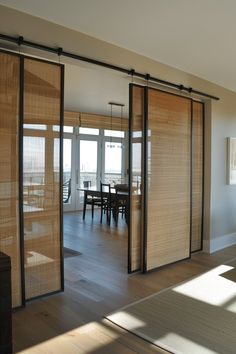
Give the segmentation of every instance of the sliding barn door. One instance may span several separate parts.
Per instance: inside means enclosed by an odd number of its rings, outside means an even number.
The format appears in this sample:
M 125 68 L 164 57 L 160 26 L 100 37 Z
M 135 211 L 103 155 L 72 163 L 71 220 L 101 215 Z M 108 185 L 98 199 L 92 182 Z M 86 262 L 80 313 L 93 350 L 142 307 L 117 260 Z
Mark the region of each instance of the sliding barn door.
M 62 268 L 61 245 L 62 239 L 61 210 L 61 130 L 62 94 L 61 90 L 63 77 L 62 66 L 29 58 L 25 58 L 24 65 L 24 119 L 23 142 L 23 159 L 24 219 L 25 280 L 26 300 L 42 295 L 61 290 L 62 286 Z
M 193 101 L 192 118 L 192 170 L 192 222 L 191 245 L 191 252 L 198 251 L 202 249 L 202 236 L 203 214 L 203 149 L 203 140 L 204 134 L 203 135 L 204 126 L 204 107 L 203 103 Z
M 146 193 L 145 200 L 145 223 L 146 227 L 144 257 L 144 266 L 146 271 L 190 257 L 190 229 L 191 203 L 190 199 L 191 193 L 191 100 L 183 97 L 153 89 L 147 88 L 147 109 L 145 134 L 146 154 L 145 189 Z
M 129 236 L 128 269 L 129 273 L 136 271 L 141 270 L 143 265 L 143 260 L 142 256 L 143 248 L 143 212 L 142 208 L 143 204 L 142 200 L 143 196 L 142 188 L 143 190 L 143 133 L 144 111 L 144 88 L 136 85 L 130 85 L 130 124 L 129 128 L 130 154 L 129 162 L 130 172 L 129 176 L 130 186 L 130 209 Z
M 4 51 L 0 51 L 0 251 L 11 257 L 12 274 L 12 304 L 14 308 L 25 304 L 25 300 L 58 291 L 63 289 L 62 229 L 62 146 L 64 69 L 62 65 L 26 57 L 20 54 L 14 54 Z
M 19 307 L 22 303 L 21 270 L 20 235 L 19 200 L 19 110 L 20 82 L 20 58 L 15 55 L 0 52 L 0 250 L 11 257 L 12 275 L 12 301 L 13 307 Z

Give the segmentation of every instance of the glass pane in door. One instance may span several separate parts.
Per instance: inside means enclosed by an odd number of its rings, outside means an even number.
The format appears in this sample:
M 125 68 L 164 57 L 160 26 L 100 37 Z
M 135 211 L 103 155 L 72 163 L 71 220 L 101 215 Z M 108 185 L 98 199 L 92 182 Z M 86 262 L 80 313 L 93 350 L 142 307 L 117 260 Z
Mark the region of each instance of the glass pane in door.
M 45 175 L 44 173 L 45 169 L 45 138 L 43 137 L 37 136 L 37 131 L 35 128 L 35 136 L 24 136 L 23 141 L 23 179 L 24 183 L 23 185 L 24 197 L 23 201 L 24 205 L 24 212 L 30 213 L 43 210 L 44 195 Z
M 130 145 L 131 153 L 129 157 L 129 175 L 131 188 L 130 195 L 129 226 L 129 238 L 128 245 L 129 249 L 128 256 L 129 257 L 128 264 L 128 269 L 129 273 L 144 269 L 143 268 L 143 254 L 142 250 L 143 236 L 143 185 L 142 181 L 143 175 L 143 133 L 144 111 L 144 100 L 145 96 L 144 87 L 131 84 L 130 89 Z
M 95 188 L 97 187 L 97 151 L 98 145 L 97 141 L 81 140 L 80 141 L 80 173 L 79 180 L 80 188 L 88 187 Z
M 24 229 L 24 252 L 25 274 L 25 287 L 26 299 L 30 299 L 53 292 L 61 290 L 63 283 L 62 271 L 63 267 L 61 256 L 61 241 L 62 237 L 61 218 L 61 202 L 60 198 L 61 182 L 59 177 L 60 173 L 60 140 L 61 122 L 60 118 L 61 102 L 61 89 L 62 71 L 61 66 L 47 62 L 40 61 L 33 58 L 24 58 L 24 111 L 23 124 L 31 125 L 23 130 L 24 145 L 23 150 L 23 177 Z
M 68 139 L 64 138 L 63 141 L 63 203 L 66 204 L 70 204 L 71 202 L 71 171 L 72 151 L 72 139 Z
M 18 164 L 20 152 L 19 151 L 19 92 L 20 82 L 19 84 L 20 61 L 18 57 L 14 55 L 1 52 L 0 55 L 0 251 L 11 257 L 12 302 L 13 307 L 21 306 L 22 302 L 21 286 L 22 282 L 21 269 L 21 257 L 19 215 L 19 175 Z M 4 350 L 4 346 L 2 340 L 6 334 L 0 335 L 1 348 Z M 4 293 L 6 286 L 3 281 L 1 287 Z M 4 307 L 4 294 L 0 301 Z M 4 316 L 0 318 L 0 321 L 4 321 Z
M 118 142 L 105 142 L 105 173 L 104 175 L 105 179 L 104 183 L 109 183 L 112 185 L 122 183 L 122 144 Z

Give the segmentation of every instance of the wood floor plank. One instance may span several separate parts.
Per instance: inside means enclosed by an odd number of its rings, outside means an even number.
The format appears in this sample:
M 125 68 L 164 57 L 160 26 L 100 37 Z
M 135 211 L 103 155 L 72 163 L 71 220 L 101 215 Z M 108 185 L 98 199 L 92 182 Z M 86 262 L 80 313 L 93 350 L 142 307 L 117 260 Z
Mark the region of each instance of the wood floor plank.
M 110 228 L 106 224 L 100 225 L 98 212 L 92 221 L 88 210 L 85 222 L 83 222 L 81 213 L 65 213 L 64 223 L 65 246 L 77 250 L 83 254 L 65 259 L 65 292 L 60 294 L 29 302 L 25 309 L 14 312 L 13 317 L 13 327 L 14 353 L 29 354 L 121 354 L 138 354 L 166 353 L 161 349 L 152 345 L 102 319 L 104 315 L 114 311 L 132 302 L 174 285 L 206 271 L 235 257 L 236 253 L 236 245 L 210 255 L 202 253 L 195 253 L 191 260 L 186 260 L 163 268 L 157 271 L 146 274 L 127 275 L 127 230 L 125 222 L 120 218 L 118 229 L 113 223 Z

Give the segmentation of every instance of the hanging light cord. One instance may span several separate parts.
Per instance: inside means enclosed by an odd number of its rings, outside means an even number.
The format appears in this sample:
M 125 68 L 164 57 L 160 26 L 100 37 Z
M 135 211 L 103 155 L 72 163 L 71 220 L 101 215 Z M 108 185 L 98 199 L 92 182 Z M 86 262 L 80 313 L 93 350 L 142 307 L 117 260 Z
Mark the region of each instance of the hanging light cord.
M 120 119 L 121 119 L 120 123 L 121 131 L 121 148 L 123 148 L 122 131 L 123 133 L 122 127 L 123 129 L 123 106 L 121 106 L 121 115 Z
M 112 145 L 112 126 L 113 112 L 113 104 L 111 104 L 110 107 L 111 107 L 110 118 L 110 148 L 112 148 L 111 143 Z

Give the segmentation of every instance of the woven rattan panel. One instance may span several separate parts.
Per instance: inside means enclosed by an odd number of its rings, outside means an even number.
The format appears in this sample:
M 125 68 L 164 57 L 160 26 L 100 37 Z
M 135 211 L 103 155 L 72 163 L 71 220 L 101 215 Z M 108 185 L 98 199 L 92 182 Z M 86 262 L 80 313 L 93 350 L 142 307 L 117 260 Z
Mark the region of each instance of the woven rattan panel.
M 89 128 L 107 129 L 111 129 L 111 125 L 110 116 L 106 116 L 97 114 L 93 114 L 82 112 L 65 111 L 64 114 L 64 125 L 71 126 L 77 126 Z M 124 118 L 116 117 L 112 117 L 112 129 L 115 130 L 124 131 L 128 131 L 128 119 Z
M 0 250 L 11 257 L 12 273 L 12 299 L 13 307 L 20 306 L 22 302 L 21 295 L 21 278 L 20 255 L 19 220 L 19 172 L 18 168 L 19 154 L 19 76 L 20 70 L 19 57 L 10 54 L 0 53 Z
M 192 119 L 193 123 L 193 159 L 192 182 L 192 227 L 191 248 L 191 252 L 196 251 L 201 249 L 202 243 L 202 215 L 203 193 L 203 130 L 203 115 L 204 107 L 201 102 L 193 102 L 193 115 Z
M 59 178 L 60 160 L 60 99 L 61 71 L 60 66 L 32 59 L 25 59 L 24 74 L 24 141 L 23 166 L 24 210 L 24 237 L 25 259 L 25 277 L 26 299 L 32 298 L 45 294 L 60 290 L 61 286 L 60 257 L 60 182 Z
M 148 135 L 148 171 L 147 220 L 146 253 L 146 266 L 148 270 L 180 260 L 189 257 L 190 251 L 190 188 L 191 166 L 191 100 L 186 98 L 152 89 L 148 90 L 148 116 L 147 129 Z
M 131 96 L 132 102 L 131 133 L 131 140 L 130 144 L 131 152 L 131 157 L 130 174 L 132 183 L 130 217 L 131 223 L 130 227 L 129 248 L 129 263 L 131 272 L 138 270 L 142 268 L 142 240 L 143 242 L 142 233 L 142 191 L 142 179 L 143 175 L 142 166 L 143 133 L 144 93 L 144 87 L 132 86 Z

